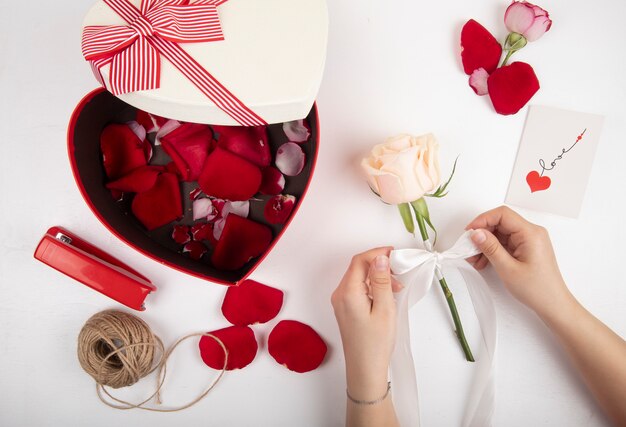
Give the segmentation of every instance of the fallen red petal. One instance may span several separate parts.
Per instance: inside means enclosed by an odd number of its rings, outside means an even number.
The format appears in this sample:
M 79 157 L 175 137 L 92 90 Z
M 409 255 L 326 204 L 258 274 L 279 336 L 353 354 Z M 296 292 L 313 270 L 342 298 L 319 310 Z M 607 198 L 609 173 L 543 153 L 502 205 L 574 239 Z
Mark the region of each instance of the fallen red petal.
M 177 225 L 173 227 L 172 238 L 176 243 L 180 244 L 184 244 L 188 243 L 191 239 L 190 234 L 189 235 L 190 230 L 188 226 L 184 225 Z
M 145 142 L 139 139 L 127 124 L 111 124 L 103 129 L 100 139 L 100 143 L 105 171 L 109 179 L 116 180 L 126 175 L 133 170 L 147 164 L 145 149 Z
M 297 143 L 289 142 L 280 146 L 277 152 L 275 162 L 278 169 L 284 174 L 288 176 L 296 176 L 303 170 L 305 163 L 305 154 L 302 149 Z
M 262 170 L 262 181 L 261 186 L 259 191 L 263 194 L 270 195 L 275 195 L 280 194 L 283 190 L 285 186 L 285 178 L 283 174 L 277 169 L 271 166 L 268 166 Z
M 509 115 L 517 113 L 534 95 L 540 88 L 539 82 L 532 67 L 528 64 L 523 62 L 515 62 L 504 67 L 501 67 L 491 74 L 488 80 L 488 86 L 490 98 L 497 113 L 504 115 Z
M 146 191 L 153 187 L 155 184 L 158 176 L 161 172 L 163 168 L 151 166 L 143 166 L 135 169 L 126 175 L 119 179 L 106 184 L 106 187 L 111 190 L 117 190 L 123 192 L 131 192 L 136 193 Z
M 297 120 L 283 123 L 283 130 L 285 134 L 290 142 L 303 143 L 307 141 L 311 133 L 307 121 L 300 119 L 302 120 Z
M 260 167 L 264 167 L 269 165 L 271 161 L 271 156 L 266 126 L 251 127 L 231 126 L 213 126 L 213 128 L 219 135 L 218 142 L 218 146 L 239 156 Z
M 188 254 L 191 259 L 196 260 L 200 260 L 205 253 L 207 253 L 207 247 L 199 241 L 194 240 L 187 242 L 183 248 L 183 253 Z
M 153 230 L 159 227 L 169 223 L 183 216 L 181 196 L 178 180 L 176 175 L 169 173 L 162 173 L 158 177 L 154 186 L 149 190 L 136 194 L 131 205 L 131 209 L 136 218 L 149 230 Z
M 200 124 L 189 123 L 185 123 L 161 138 L 161 144 L 166 153 L 172 158 L 181 174 L 183 181 L 194 181 L 198 179 L 206 158 L 213 146 L 213 134 L 209 126 Z
M 277 316 L 282 306 L 284 293 L 280 290 L 252 280 L 245 280 L 239 284 L 228 288 L 221 308 L 223 314 L 228 321 L 233 324 L 242 326 L 268 322 Z
M 226 364 L 226 370 L 240 369 L 250 364 L 254 359 L 257 353 L 258 346 L 253 330 L 246 326 L 230 326 L 210 333 L 219 339 L 224 345 L 228 352 L 228 358 Z M 200 354 L 205 364 L 214 369 L 221 370 L 224 366 L 225 358 L 224 351 L 220 344 L 212 338 L 207 336 L 202 336 L 199 343 Z
M 240 201 L 249 199 L 257 193 L 261 184 L 262 176 L 258 167 L 244 159 L 234 154 L 219 147 L 217 147 L 207 158 L 202 171 L 198 179 L 199 187 L 208 195 L 224 199 Z
M 268 338 L 268 351 L 273 358 L 280 364 L 285 366 L 290 370 L 301 373 L 308 372 L 313 370 L 320 366 L 324 359 L 327 351 L 327 346 L 320 336 L 309 326 L 297 321 L 289 320 L 283 320 L 277 324 L 271 332 Z
M 296 199 L 293 195 L 277 195 L 267 201 L 264 210 L 264 215 L 267 222 L 271 224 L 284 224 L 289 217 L 295 205 Z
M 236 270 L 242 267 L 253 258 L 260 256 L 266 251 L 270 244 L 272 239 L 272 232 L 267 226 L 239 216 L 235 214 L 231 214 L 226 217 L 223 231 L 212 256 L 212 263 L 216 268 L 224 270 Z
M 497 67 L 502 53 L 502 47 L 491 33 L 480 24 L 474 20 L 469 20 L 463 27 L 461 34 L 461 57 L 465 73 L 469 75 L 479 68 L 485 69 L 488 73 L 492 73 Z

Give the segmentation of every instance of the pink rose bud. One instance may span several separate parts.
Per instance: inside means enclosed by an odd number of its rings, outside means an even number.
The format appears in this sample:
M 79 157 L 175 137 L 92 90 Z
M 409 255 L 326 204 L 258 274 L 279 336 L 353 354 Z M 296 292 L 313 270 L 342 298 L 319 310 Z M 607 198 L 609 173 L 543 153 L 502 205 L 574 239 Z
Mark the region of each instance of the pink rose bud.
M 538 6 L 525 1 L 513 1 L 505 12 L 504 21 L 507 28 L 510 32 L 521 34 L 529 43 L 538 39 L 551 28 L 552 22 L 547 11 Z

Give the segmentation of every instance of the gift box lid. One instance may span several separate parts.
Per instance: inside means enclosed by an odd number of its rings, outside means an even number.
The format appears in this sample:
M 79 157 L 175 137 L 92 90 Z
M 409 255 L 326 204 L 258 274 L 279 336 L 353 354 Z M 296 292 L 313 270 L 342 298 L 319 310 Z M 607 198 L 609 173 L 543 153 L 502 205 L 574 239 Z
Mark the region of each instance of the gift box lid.
M 110 91 L 128 104 L 157 115 L 188 122 L 227 125 L 259 125 L 284 122 L 304 118 L 310 111 L 321 83 L 326 53 L 328 22 L 326 0 L 100 0 L 89 10 L 83 25 L 82 49 L 98 80 Z

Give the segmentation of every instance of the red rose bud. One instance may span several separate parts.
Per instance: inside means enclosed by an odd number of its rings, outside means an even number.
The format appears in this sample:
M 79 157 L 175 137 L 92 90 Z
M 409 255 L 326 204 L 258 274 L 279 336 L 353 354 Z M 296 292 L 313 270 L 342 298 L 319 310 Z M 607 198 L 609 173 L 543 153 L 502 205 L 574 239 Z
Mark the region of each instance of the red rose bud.
M 227 291 L 221 308 L 222 312 L 227 320 L 234 325 L 251 325 L 259 323 L 265 323 L 271 320 L 277 316 L 282 306 L 284 293 L 282 291 L 257 282 L 252 280 L 246 280 L 235 286 L 230 286 Z
M 103 129 L 100 139 L 100 143 L 105 171 L 109 179 L 116 180 L 126 175 L 133 170 L 147 164 L 148 154 L 146 147 L 146 143 L 149 147 L 149 142 L 145 140 L 141 141 L 128 125 L 124 124 L 111 124 Z
M 272 239 L 272 231 L 266 226 L 234 214 L 229 214 L 226 218 L 223 230 L 212 256 L 212 263 L 216 268 L 224 270 L 236 270 L 242 267 L 253 258 L 261 255 L 266 251 L 270 244 Z
M 158 177 L 154 186 L 149 190 L 136 194 L 131 205 L 131 210 L 137 219 L 149 230 L 153 230 L 177 219 L 183 216 L 181 195 L 178 180 L 175 174 L 167 173 L 162 173 Z
M 188 226 L 184 225 L 177 225 L 173 227 L 172 238 L 176 243 L 180 244 L 184 244 L 188 243 L 191 239 L 189 234 L 190 230 Z
M 143 166 L 135 169 L 123 177 L 106 184 L 106 187 L 111 190 L 117 190 L 123 192 L 129 192 L 136 193 L 146 191 L 154 186 L 159 175 L 163 171 L 163 167 L 153 166 Z
M 269 165 L 271 161 L 270 147 L 268 142 L 267 127 L 265 126 L 250 127 L 232 126 L 213 126 L 214 130 L 219 133 L 218 146 L 239 156 L 260 167 L 264 167 Z
M 260 193 L 268 195 L 276 195 L 282 193 L 285 186 L 285 178 L 283 174 L 277 169 L 271 166 L 268 166 L 262 170 L 262 183 L 260 189 Z
M 284 224 L 289 217 L 295 205 L 296 199 L 293 195 L 277 195 L 267 201 L 264 211 L 264 215 L 267 222 L 271 224 Z
M 193 181 L 197 180 L 201 172 L 206 159 L 214 144 L 212 131 L 209 126 L 200 124 L 189 123 L 185 123 L 161 138 L 161 144 L 164 150 L 173 160 L 181 174 L 183 181 Z
M 540 88 L 539 82 L 532 68 L 529 64 L 522 62 L 515 62 L 509 65 L 499 68 L 488 77 L 488 87 L 490 98 L 497 113 L 504 115 L 509 115 L 517 113 L 534 95 Z
M 483 68 L 487 73 L 491 73 L 497 68 L 502 52 L 502 47 L 491 33 L 480 24 L 474 20 L 469 20 L 463 27 L 461 33 L 461 57 L 465 73 L 470 76 L 476 69 Z
M 253 361 L 257 353 L 258 346 L 253 330 L 246 326 L 230 326 L 210 333 L 219 339 L 224 345 L 228 353 L 228 358 L 226 364 L 226 370 L 242 369 Z M 221 345 L 214 339 L 204 335 L 200 340 L 199 345 L 200 354 L 203 361 L 206 365 L 214 369 L 220 370 L 224 367 L 225 359 L 224 351 Z
M 260 187 L 262 178 L 260 170 L 257 166 L 238 156 L 219 147 L 217 147 L 207 158 L 202 171 L 198 180 L 199 185 L 203 192 L 211 196 L 224 199 L 240 201 L 249 199 L 257 193 Z
M 183 253 L 188 254 L 191 259 L 196 260 L 200 260 L 205 253 L 207 253 L 207 249 L 205 245 L 198 241 L 193 240 L 185 244 L 183 248 Z
M 289 142 L 280 146 L 277 152 L 275 162 L 277 167 L 284 175 L 293 176 L 300 174 L 304 167 L 305 163 L 305 155 L 301 147 L 297 143 Z
M 327 351 L 327 346 L 319 335 L 309 326 L 299 322 L 291 320 L 283 320 L 277 324 L 271 332 L 268 338 L 268 350 L 271 356 L 280 364 L 286 367 L 290 370 L 301 373 L 311 371 L 320 366 L 324 359 Z

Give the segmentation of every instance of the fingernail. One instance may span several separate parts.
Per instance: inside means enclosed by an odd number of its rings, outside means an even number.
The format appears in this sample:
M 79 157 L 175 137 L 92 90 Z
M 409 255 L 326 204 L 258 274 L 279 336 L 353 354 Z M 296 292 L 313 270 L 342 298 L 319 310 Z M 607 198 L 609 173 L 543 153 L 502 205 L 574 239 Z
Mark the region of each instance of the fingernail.
M 387 256 L 381 255 L 376 257 L 375 262 L 375 269 L 379 271 L 385 271 L 389 269 L 389 260 Z
M 486 241 L 487 237 L 484 231 L 482 230 L 476 230 L 471 234 L 471 238 L 475 244 L 481 244 Z

